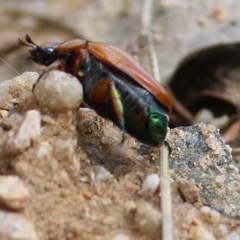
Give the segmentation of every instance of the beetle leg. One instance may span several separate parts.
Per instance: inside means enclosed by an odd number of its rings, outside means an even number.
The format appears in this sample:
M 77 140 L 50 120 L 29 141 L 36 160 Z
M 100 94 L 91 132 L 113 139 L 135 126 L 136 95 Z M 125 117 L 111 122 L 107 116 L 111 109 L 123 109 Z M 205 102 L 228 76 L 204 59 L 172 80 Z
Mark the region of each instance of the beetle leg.
M 122 139 L 121 143 L 124 143 L 126 136 L 126 132 L 124 119 L 123 114 L 124 116 L 124 111 L 123 106 L 120 95 L 114 83 L 111 80 L 110 85 L 110 96 L 113 107 L 114 110 L 117 118 L 118 118 L 121 130 L 122 130 Z
M 168 142 L 165 140 L 164 143 L 168 150 L 168 156 L 170 156 L 172 152 L 172 149 Z
M 42 71 L 39 75 L 36 82 L 34 84 L 32 90 L 34 91 L 35 88 L 38 83 L 44 74 L 52 70 L 59 69 L 57 70 L 63 71 L 65 70 L 65 66 L 63 62 L 60 60 L 58 60 L 54 62 L 42 70 Z
M 72 75 L 81 77 L 85 74 L 79 69 L 82 69 L 84 65 L 87 66 L 89 66 L 89 55 L 87 51 L 82 49 L 78 49 L 74 51 L 73 54 L 71 66 L 71 73 Z

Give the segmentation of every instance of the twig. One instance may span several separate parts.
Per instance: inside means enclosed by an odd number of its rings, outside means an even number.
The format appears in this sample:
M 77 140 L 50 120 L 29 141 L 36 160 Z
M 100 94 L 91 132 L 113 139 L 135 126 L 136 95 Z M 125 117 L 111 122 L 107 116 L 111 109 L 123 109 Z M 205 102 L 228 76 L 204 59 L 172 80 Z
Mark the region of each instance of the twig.
M 160 165 L 161 183 L 161 202 L 162 214 L 163 218 L 162 223 L 163 234 L 162 239 L 165 240 L 173 240 L 173 231 L 172 210 L 172 206 L 171 189 L 171 185 L 170 181 L 171 181 L 169 174 L 168 157 L 168 151 L 167 147 L 164 143 L 161 147 L 161 161 Z
M 152 18 L 152 14 L 153 4 L 154 0 L 144 0 L 143 6 L 142 17 L 142 30 L 141 32 L 142 36 L 146 43 L 148 51 L 151 67 L 154 76 L 156 80 L 160 81 L 160 72 L 159 68 L 158 61 L 154 45 L 151 30 Z
M 18 75 L 20 75 L 20 73 L 9 63 L 7 63 L 9 62 L 1 57 L 0 58 L 0 62 L 2 62 L 11 70 Z
M 165 145 L 163 144 L 160 149 L 161 153 L 160 165 L 161 183 L 161 196 L 160 194 L 161 201 L 162 217 L 163 215 L 162 226 L 162 240 L 173 240 L 173 231 L 172 210 L 171 187 L 169 174 L 168 161 L 168 151 Z M 155 78 L 160 82 L 160 74 L 158 62 L 156 53 L 154 45 L 151 31 L 152 17 L 152 13 L 154 0 L 144 0 L 143 4 L 142 19 L 142 36 L 144 39 L 147 46 L 149 56 L 152 70 Z

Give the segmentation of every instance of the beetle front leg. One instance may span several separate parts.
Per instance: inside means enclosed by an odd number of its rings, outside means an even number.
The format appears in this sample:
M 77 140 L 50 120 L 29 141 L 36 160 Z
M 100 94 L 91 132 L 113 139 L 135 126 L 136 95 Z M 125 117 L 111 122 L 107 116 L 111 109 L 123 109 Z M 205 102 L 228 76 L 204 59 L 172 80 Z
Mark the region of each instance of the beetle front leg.
M 44 74 L 52 70 L 59 69 L 57 70 L 63 71 L 65 70 L 65 66 L 63 62 L 60 60 L 58 60 L 54 62 L 42 70 L 42 71 L 39 75 L 36 82 L 34 84 L 32 90 L 34 91 L 35 88 L 38 83 Z
M 122 131 L 122 139 L 121 143 L 123 144 L 125 140 L 126 136 L 126 131 L 125 127 L 124 114 L 123 103 L 122 105 L 121 97 L 114 83 L 111 80 L 110 85 L 110 94 L 111 100 L 113 107 L 114 111 L 119 122 L 120 127 Z

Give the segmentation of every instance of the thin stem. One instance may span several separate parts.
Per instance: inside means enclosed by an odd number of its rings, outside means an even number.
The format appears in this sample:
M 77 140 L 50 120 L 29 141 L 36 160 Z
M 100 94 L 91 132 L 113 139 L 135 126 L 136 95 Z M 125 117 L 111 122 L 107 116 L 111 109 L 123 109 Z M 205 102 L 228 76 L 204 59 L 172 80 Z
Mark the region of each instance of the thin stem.
M 162 214 L 163 218 L 162 223 L 163 234 L 162 239 L 165 240 L 173 240 L 173 229 L 172 212 L 172 208 L 171 187 L 171 180 L 169 175 L 168 156 L 168 151 L 167 147 L 164 143 L 161 147 L 161 161 L 160 165 L 161 181 L 161 202 Z
M 160 73 L 157 56 L 156 51 L 154 45 L 151 29 L 152 19 L 153 6 L 154 0 L 144 0 L 143 6 L 142 17 L 142 29 L 141 33 L 146 43 L 152 71 L 154 76 L 156 80 L 160 81 Z
M 162 217 L 163 215 L 162 226 L 162 240 L 173 240 L 173 231 L 172 210 L 171 187 L 170 179 L 169 175 L 168 158 L 168 150 L 164 143 L 160 148 L 161 154 L 160 164 L 161 186 L 161 196 L 160 194 L 161 201 Z M 149 57 L 152 70 L 154 76 L 156 80 L 160 81 L 160 73 L 158 61 L 156 52 L 153 39 L 151 30 L 152 22 L 152 17 L 154 0 L 144 0 L 143 4 L 142 17 L 142 31 L 141 33 L 148 50 Z

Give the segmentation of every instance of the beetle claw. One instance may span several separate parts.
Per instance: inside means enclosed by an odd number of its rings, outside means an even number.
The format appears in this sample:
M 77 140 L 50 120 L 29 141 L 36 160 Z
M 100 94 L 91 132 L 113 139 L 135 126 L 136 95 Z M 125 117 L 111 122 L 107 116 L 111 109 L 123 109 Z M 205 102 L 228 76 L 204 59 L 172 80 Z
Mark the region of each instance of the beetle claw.
M 123 145 L 126 139 L 126 132 L 124 131 L 122 131 L 122 137 L 121 144 Z
M 165 146 L 168 148 L 168 156 L 170 156 L 172 152 L 172 148 L 171 147 L 167 141 L 164 141 Z

